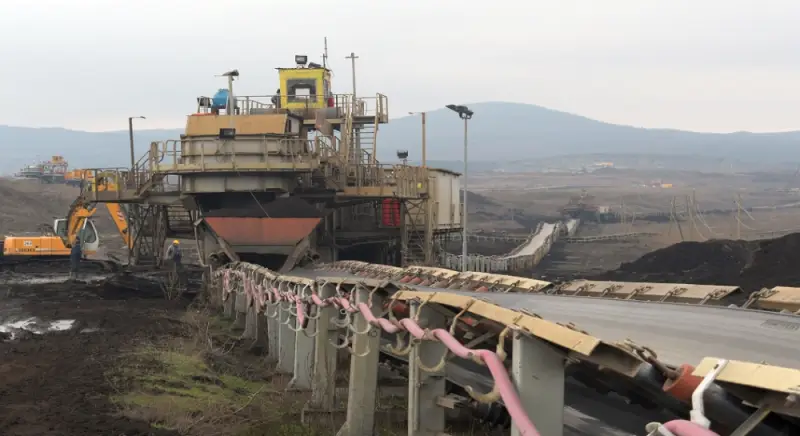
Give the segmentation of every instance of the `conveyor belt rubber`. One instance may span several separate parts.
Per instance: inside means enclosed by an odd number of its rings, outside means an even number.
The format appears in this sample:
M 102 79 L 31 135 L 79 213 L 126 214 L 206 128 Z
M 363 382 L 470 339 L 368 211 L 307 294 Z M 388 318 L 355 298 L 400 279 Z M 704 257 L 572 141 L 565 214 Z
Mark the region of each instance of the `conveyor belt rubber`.
M 697 363 L 707 356 L 723 356 L 730 359 L 748 361 L 765 361 L 772 365 L 800 368 L 800 320 L 797 316 L 763 311 L 724 307 L 605 299 L 582 297 L 511 293 L 479 293 L 479 298 L 506 308 L 534 313 L 550 321 L 575 324 L 579 328 L 607 341 L 621 341 L 629 339 L 657 350 L 661 359 L 670 364 Z M 295 270 L 291 274 L 308 278 L 327 277 L 359 277 L 340 271 Z M 476 296 L 474 292 L 447 290 L 416 285 L 402 284 L 402 286 L 420 291 L 439 292 Z

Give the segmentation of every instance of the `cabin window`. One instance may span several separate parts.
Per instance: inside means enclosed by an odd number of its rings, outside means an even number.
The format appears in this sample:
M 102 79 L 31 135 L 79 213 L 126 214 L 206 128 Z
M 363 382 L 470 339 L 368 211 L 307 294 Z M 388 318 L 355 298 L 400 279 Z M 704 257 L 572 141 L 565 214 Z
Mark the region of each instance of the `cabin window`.
M 96 242 L 97 238 L 96 230 L 92 223 L 88 222 L 83 230 L 82 239 L 83 243 L 87 244 Z
M 67 233 L 67 227 L 66 229 L 67 224 L 66 220 L 57 220 L 55 231 L 56 235 L 60 236 L 65 237 Z
M 315 102 L 317 93 L 316 84 L 316 79 L 289 79 L 286 84 L 287 90 L 287 100 L 290 102 Z

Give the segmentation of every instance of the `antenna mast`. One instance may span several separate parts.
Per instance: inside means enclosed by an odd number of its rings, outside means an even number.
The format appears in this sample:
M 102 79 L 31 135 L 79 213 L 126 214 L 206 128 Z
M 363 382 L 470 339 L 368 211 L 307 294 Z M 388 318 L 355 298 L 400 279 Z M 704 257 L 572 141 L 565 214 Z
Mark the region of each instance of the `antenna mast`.
M 344 58 L 351 60 L 352 78 L 352 83 L 353 103 L 357 102 L 356 101 L 356 77 L 355 62 L 359 57 L 354 54 L 356 53 L 352 52 L 351 53 L 351 54 Z
M 326 68 L 327 68 L 328 51 L 327 38 L 328 37 L 324 37 L 324 52 L 322 57 L 323 63 L 323 67 Z

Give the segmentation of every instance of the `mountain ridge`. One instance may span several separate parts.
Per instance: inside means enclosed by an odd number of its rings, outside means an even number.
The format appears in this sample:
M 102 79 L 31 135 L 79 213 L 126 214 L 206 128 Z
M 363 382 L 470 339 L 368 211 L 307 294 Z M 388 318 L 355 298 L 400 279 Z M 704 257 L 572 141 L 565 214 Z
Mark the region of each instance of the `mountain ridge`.
M 604 154 L 624 154 L 678 156 L 698 156 L 710 159 L 726 159 L 752 163 L 777 164 L 800 160 L 800 131 L 758 133 L 742 131 L 723 133 L 694 132 L 670 128 L 649 128 L 615 124 L 531 104 L 499 102 L 481 102 L 467 105 L 476 113 L 468 125 L 469 160 L 477 162 L 517 162 L 573 155 Z M 0 165 L 0 172 L 5 174 L 16 171 L 25 164 L 54 155 L 63 155 L 74 168 L 130 166 L 128 131 L 88 132 L 57 127 L 17 127 L 0 125 L 0 150 L 5 151 L 7 157 Z M 461 162 L 463 154 L 463 121 L 447 108 L 427 112 L 427 157 L 429 161 Z M 378 159 L 387 162 L 396 161 L 396 149 L 408 150 L 410 161 L 418 161 L 421 155 L 421 121 L 418 115 L 390 119 L 390 123 L 380 126 L 378 137 Z M 135 130 L 136 158 L 145 154 L 150 142 L 178 138 L 183 129 L 139 129 Z

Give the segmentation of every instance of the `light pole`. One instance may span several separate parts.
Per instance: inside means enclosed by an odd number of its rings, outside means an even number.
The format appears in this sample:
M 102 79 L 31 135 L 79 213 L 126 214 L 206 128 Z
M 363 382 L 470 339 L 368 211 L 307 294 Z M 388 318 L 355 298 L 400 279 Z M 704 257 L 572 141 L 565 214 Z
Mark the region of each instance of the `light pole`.
M 147 119 L 143 116 L 136 116 L 134 117 L 128 117 L 129 131 L 130 151 L 131 167 L 131 171 L 135 171 L 135 162 L 136 164 L 135 155 L 134 145 L 133 122 L 134 119 Z
M 426 168 L 426 112 L 409 112 L 409 115 L 415 115 L 419 113 L 421 116 L 421 121 L 422 143 L 421 166 Z
M 445 107 L 459 114 L 460 118 L 464 120 L 464 155 L 463 184 L 463 199 L 462 204 L 463 208 L 462 217 L 462 271 L 466 273 L 468 264 L 467 259 L 468 250 L 467 252 L 467 192 L 468 170 L 468 120 L 471 119 L 474 113 L 467 106 L 450 104 Z

